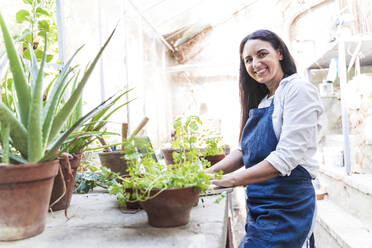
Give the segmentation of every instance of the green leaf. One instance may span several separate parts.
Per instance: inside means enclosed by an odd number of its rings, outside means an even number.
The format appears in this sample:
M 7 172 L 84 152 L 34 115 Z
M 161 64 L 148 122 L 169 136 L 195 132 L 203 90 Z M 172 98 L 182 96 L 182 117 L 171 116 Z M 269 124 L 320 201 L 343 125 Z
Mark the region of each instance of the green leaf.
M 22 1 L 26 4 L 28 4 L 32 5 L 32 1 L 34 0 L 24 0 Z
M 29 29 L 25 29 L 22 34 L 22 38 L 20 40 L 30 43 L 31 43 L 32 39 L 32 31 L 31 33 Z M 23 44 L 24 47 L 27 47 L 27 44 Z
M 41 161 L 49 161 L 59 156 L 56 153 L 57 149 L 59 149 L 62 144 L 67 137 L 77 128 L 83 123 L 90 118 L 106 105 L 105 104 L 113 97 L 110 97 L 85 115 L 77 121 L 74 124 L 71 128 L 66 131 L 54 141 L 55 142 L 49 146 L 51 147 L 48 147 L 48 151 L 42 159 Z
M 29 21 L 30 15 L 30 14 L 27 10 L 23 9 L 21 10 L 19 10 L 16 14 L 16 22 L 19 23 L 23 23 L 25 21 Z
M 0 24 L 2 31 L 6 49 L 9 61 L 11 71 L 13 75 L 14 83 L 18 100 L 17 107 L 19 109 L 20 113 L 21 120 L 24 126 L 27 126 L 29 109 L 30 101 L 30 89 L 26 81 L 26 79 L 20 59 L 16 50 L 14 46 L 14 43 L 11 37 L 1 14 L 0 15 Z
M 68 119 L 71 112 L 74 109 L 80 98 L 85 85 L 87 82 L 102 53 L 108 44 L 112 37 L 116 29 L 114 29 L 111 34 L 108 38 L 103 46 L 98 53 L 90 66 L 83 76 L 82 80 L 81 80 L 76 89 L 72 94 L 60 111 L 57 114 L 53 122 L 48 140 L 48 143 L 55 138 L 55 137 L 59 132 L 63 126 L 64 123 L 66 119 Z
M 2 164 L 3 163 L 9 163 L 9 143 L 10 127 L 8 123 L 3 123 L 1 126 L 1 131 L 0 129 L 1 135 L 1 143 L 3 150 Z
M 0 102 L 0 122 L 3 126 L 4 123 L 8 123 L 11 129 L 10 130 L 10 136 L 12 139 L 12 144 L 15 148 L 21 152 L 22 156 L 27 157 L 27 131 L 26 129 L 17 119 L 7 106 Z
M 43 133 L 44 145 L 48 145 L 49 136 L 52 125 L 55 115 L 56 110 L 58 105 L 58 100 L 59 100 L 63 90 L 64 83 L 70 71 L 70 65 L 72 61 L 77 54 L 82 48 L 84 46 L 81 46 L 73 55 L 62 69 L 62 70 L 55 83 L 49 96 L 48 97 L 47 101 L 43 110 Z
M 50 16 L 50 15 L 47 10 L 44 9 L 40 7 L 36 8 L 36 13 L 39 17 L 41 15 Z
M 49 22 L 45 20 L 40 20 L 42 21 L 38 21 L 38 28 L 44 31 L 49 32 Z
M 30 50 L 28 49 L 26 49 L 23 54 L 23 55 L 25 59 L 30 60 L 31 59 L 30 56 Z
M 20 157 L 10 153 L 9 156 L 10 162 L 13 164 L 25 164 L 29 162 Z M 3 152 L 1 149 L 0 151 L 0 156 L 4 155 L 3 154 Z
M 45 42 L 43 56 L 36 80 L 32 85 L 31 92 L 31 104 L 29 116 L 28 137 L 28 159 L 31 163 L 39 161 L 42 157 L 44 152 L 42 138 L 42 88 L 43 70 L 46 58 L 47 40 L 47 36 L 45 33 L 44 42 Z M 34 64 L 33 69 L 37 70 L 35 56 L 31 55 L 33 64 Z M 32 49 L 31 52 L 32 55 Z
M 37 79 L 39 70 L 38 69 L 37 60 L 32 47 L 29 43 L 28 49 L 25 51 L 28 51 L 31 63 L 30 73 L 31 83 L 31 88 L 32 90 L 34 86 Z
M 46 62 L 48 63 L 51 62 L 54 56 L 55 55 L 47 54 L 46 58 Z
M 37 50 L 34 50 L 36 57 L 38 60 L 41 60 L 44 54 L 42 53 L 44 52 L 39 49 L 35 49 Z

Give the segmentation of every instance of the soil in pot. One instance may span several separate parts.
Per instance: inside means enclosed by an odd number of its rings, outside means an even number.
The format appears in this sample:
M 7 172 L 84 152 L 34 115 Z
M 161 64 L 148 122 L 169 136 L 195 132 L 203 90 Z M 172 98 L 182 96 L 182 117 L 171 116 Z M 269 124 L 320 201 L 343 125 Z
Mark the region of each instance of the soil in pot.
M 115 151 L 111 152 L 105 152 L 99 153 L 99 157 L 101 162 L 101 165 L 107 167 L 111 169 L 111 171 L 118 173 L 121 175 L 128 175 L 127 171 L 127 166 L 126 161 L 123 157 L 124 155 L 122 151 Z
M 61 164 L 63 176 L 63 180 L 59 172 L 54 181 L 52 193 L 50 201 L 52 211 L 56 211 L 66 209 L 70 206 L 71 198 L 75 187 L 75 183 L 76 173 L 79 166 L 80 166 L 81 154 L 72 155 L 69 159 L 70 167 L 69 167 L 67 162 L 64 157 L 59 158 L 59 163 Z M 66 189 L 64 189 L 64 180 L 66 185 Z
M 158 227 L 174 227 L 184 225 L 188 223 L 190 216 L 190 212 L 194 204 L 198 199 L 200 191 L 193 187 L 185 187 L 187 188 L 171 189 L 167 189 L 159 194 L 154 198 L 140 203 L 146 212 L 148 216 L 148 222 L 151 226 Z M 158 190 L 151 190 L 151 196 L 159 192 Z
M 34 236 L 43 232 L 45 225 L 54 178 L 58 172 L 59 164 L 58 160 L 48 162 L 31 164 L 8 165 L 0 164 L 0 241 L 7 241 L 23 239 Z

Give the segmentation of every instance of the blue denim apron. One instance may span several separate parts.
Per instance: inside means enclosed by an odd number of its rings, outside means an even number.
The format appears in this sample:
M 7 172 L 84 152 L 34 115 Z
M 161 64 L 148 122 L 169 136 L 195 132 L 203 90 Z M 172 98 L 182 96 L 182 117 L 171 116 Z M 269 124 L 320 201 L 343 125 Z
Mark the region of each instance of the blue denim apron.
M 246 234 L 238 248 L 301 248 L 304 243 L 311 228 L 315 207 L 315 194 L 310 175 L 302 166 L 298 165 L 291 173 L 290 176 L 279 176 L 263 182 L 249 185 L 246 187 L 247 195 L 247 206 L 248 210 L 246 228 Z M 275 150 L 278 142 L 272 124 L 272 114 L 274 109 L 273 100 L 270 106 L 266 108 L 254 109 L 250 110 L 248 119 L 243 130 L 241 144 L 243 155 L 243 162 L 246 168 L 250 167 L 264 160 L 271 152 Z

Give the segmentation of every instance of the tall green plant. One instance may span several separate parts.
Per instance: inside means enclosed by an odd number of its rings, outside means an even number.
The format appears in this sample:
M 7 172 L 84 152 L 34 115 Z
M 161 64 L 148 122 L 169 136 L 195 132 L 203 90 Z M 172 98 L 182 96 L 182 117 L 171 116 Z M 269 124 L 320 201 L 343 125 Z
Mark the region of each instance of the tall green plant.
M 95 141 L 97 137 L 103 137 L 103 135 L 111 135 L 116 134 L 103 130 L 105 125 L 110 117 L 117 111 L 131 102 L 131 100 L 117 105 L 121 98 L 133 89 L 121 92 L 117 97 L 107 102 L 109 103 L 88 120 L 86 124 L 81 126 L 77 131 L 73 132 L 65 142 L 61 148 L 62 151 L 72 154 L 80 153 L 87 149 L 88 145 Z M 79 111 L 77 108 L 77 112 L 72 115 L 71 116 L 65 129 L 69 129 L 76 120 L 80 118 L 79 115 Z
M 37 61 L 40 62 L 44 54 L 43 50 L 46 45 L 43 40 L 46 31 L 48 35 L 47 43 L 49 44 L 46 56 L 46 62 L 57 62 L 58 48 L 57 44 L 58 40 L 57 33 L 57 29 L 55 13 L 56 6 L 55 0 L 46 0 L 42 1 L 38 0 L 23 0 L 24 4 L 20 10 L 16 14 L 16 22 L 21 25 L 23 28 L 20 35 L 15 35 L 14 38 L 18 39 L 22 46 L 23 55 L 27 60 L 31 60 L 31 54 L 29 48 L 29 44 L 34 51 Z
M 9 134 L 9 144 L 19 152 L 18 156 L 19 160 L 12 162 L 26 161 L 30 163 L 51 160 L 58 156 L 56 152 L 63 142 L 72 132 L 76 128 L 83 122 L 94 114 L 98 109 L 94 109 L 73 125 L 70 129 L 61 134 L 60 132 L 66 121 L 76 106 L 80 98 L 85 85 L 103 51 L 111 39 L 115 30 L 111 34 L 90 65 L 77 85 L 76 89 L 59 110 L 57 107 L 61 98 L 62 90 L 71 71 L 69 66 L 74 55 L 62 69 L 49 97 L 46 104 L 43 105 L 42 97 L 43 69 L 46 58 L 46 48 L 44 48 L 43 56 L 39 68 L 32 49 L 29 49 L 31 53 L 31 67 L 29 80 L 26 76 L 22 64 L 22 58 L 18 55 L 11 37 L 1 14 L 0 15 L 0 24 L 3 35 L 6 51 L 14 81 L 14 88 L 17 99 L 17 103 L 15 113 L 4 104 L 0 102 L 0 120 L 1 126 L 10 127 Z M 2 141 L 3 150 L 9 149 Z M 45 43 L 47 41 L 45 33 Z

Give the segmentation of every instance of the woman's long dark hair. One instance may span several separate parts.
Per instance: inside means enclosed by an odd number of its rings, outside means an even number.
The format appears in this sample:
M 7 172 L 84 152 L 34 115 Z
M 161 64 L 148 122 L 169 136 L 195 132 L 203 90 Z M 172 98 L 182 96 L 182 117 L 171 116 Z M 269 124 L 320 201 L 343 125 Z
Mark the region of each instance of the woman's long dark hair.
M 261 84 L 249 76 L 248 72 L 247 72 L 242 54 L 245 45 L 248 40 L 253 40 L 257 39 L 269 42 L 275 50 L 279 50 L 284 58 L 280 62 L 283 73 L 289 76 L 297 72 L 296 66 L 294 60 L 289 51 L 287 47 L 283 41 L 279 36 L 272 32 L 268 30 L 258 30 L 246 36 L 241 42 L 240 47 L 240 61 L 239 84 L 240 97 L 241 109 L 241 125 L 240 129 L 239 140 L 241 140 L 243 129 L 248 118 L 250 109 L 257 108 L 261 100 L 269 93 L 268 89 L 265 84 Z

